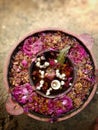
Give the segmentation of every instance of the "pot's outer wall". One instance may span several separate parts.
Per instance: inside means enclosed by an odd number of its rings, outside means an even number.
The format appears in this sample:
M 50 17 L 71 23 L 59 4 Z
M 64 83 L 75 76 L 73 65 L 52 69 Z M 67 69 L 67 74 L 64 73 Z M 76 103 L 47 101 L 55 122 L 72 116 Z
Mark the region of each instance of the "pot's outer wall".
M 38 32 L 47 31 L 60 31 L 65 33 L 76 38 L 78 40 L 88 49 L 90 54 L 91 54 L 92 57 L 91 58 L 93 59 L 95 67 L 95 70 L 97 70 L 96 64 L 93 57 L 92 51 L 92 47 L 94 43 L 94 42 L 93 38 L 89 35 L 88 34 L 74 35 L 74 34 L 70 32 L 66 32 L 65 30 L 61 29 L 52 28 L 48 28 L 48 29 L 39 30 L 39 31 L 37 30 L 36 32 L 32 32 L 16 43 L 15 45 L 10 52 L 9 57 L 8 55 L 7 61 L 4 68 L 7 68 L 5 69 L 4 70 L 4 79 L 5 85 L 7 90 L 9 91 L 9 85 L 7 80 L 8 74 L 8 70 L 10 62 L 11 55 L 12 55 L 16 47 L 27 37 L 32 36 L 30 35 L 34 34 Z M 9 113 L 13 115 L 19 115 L 23 113 L 23 111 L 22 107 L 19 106 L 18 103 L 14 102 L 11 100 L 11 96 L 9 96 L 6 104 L 6 108 Z M 86 107 L 93 97 L 96 91 L 97 85 L 96 83 L 90 95 L 85 103 L 78 109 L 70 114 L 66 115 L 63 117 L 58 118 L 57 121 L 62 121 L 72 117 L 77 114 L 81 111 Z M 45 118 L 39 117 L 29 113 L 27 113 L 27 115 L 37 120 L 43 121 L 47 121 L 51 120 L 49 118 Z

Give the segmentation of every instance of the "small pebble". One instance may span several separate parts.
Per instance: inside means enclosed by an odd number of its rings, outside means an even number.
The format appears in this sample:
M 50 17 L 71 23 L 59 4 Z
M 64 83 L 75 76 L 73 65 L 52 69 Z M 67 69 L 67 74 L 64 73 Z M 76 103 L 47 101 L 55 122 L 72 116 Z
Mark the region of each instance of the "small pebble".
M 63 81 L 61 81 L 61 85 L 64 85 L 66 83 Z
M 41 73 L 43 76 L 45 72 L 43 71 L 41 71 Z
M 47 90 L 46 94 L 47 96 L 50 95 L 50 91 Z
M 63 74 L 62 73 L 62 77 L 65 77 L 67 75 Z
M 54 59 L 55 63 L 59 62 L 56 60 L 55 60 Z
M 43 85 L 44 84 L 44 80 L 41 80 L 40 83 L 41 84 Z
M 37 58 L 37 61 L 40 61 L 40 58 Z
M 40 59 L 45 60 L 45 57 L 43 56 L 40 57 L 42 58 Z
M 72 83 L 69 83 L 70 86 L 72 86 Z
M 58 70 L 57 68 L 56 73 L 59 73 L 59 69 Z
M 50 92 L 52 89 L 53 88 L 49 88 Z
M 37 62 L 36 65 L 38 67 L 40 67 L 40 62 Z
M 48 67 L 46 66 L 49 66 L 49 62 L 45 62 L 44 65 L 44 66 Z
M 42 88 L 39 86 L 37 86 L 36 89 L 39 90 Z

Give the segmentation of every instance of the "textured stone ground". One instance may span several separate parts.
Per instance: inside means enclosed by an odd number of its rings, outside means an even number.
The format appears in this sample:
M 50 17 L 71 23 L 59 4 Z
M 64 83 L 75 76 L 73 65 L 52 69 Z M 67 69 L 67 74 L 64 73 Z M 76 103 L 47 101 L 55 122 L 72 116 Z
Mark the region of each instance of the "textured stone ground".
M 52 27 L 63 28 L 63 29 L 71 31 L 77 34 L 88 33 L 92 35 L 95 40 L 95 43 L 93 47 L 93 51 L 96 58 L 98 64 L 98 1 L 96 0 L 38 0 L 40 1 L 34 0 L 0 0 L 0 130 L 3 130 L 1 126 L 9 121 L 7 113 L 5 111 L 4 104 L 6 100 L 7 96 L 6 90 L 5 90 L 3 82 L 3 69 L 5 58 L 11 48 L 18 39 L 22 37 L 29 32 L 34 31 L 34 30 L 43 28 Z M 37 121 L 30 118 L 25 115 L 22 115 L 15 117 L 13 122 L 10 123 L 10 127 L 13 123 L 14 122 L 15 124 L 12 130 L 65 130 L 89 130 L 90 127 L 94 120 L 97 115 L 98 117 L 98 95 L 96 94 L 91 102 L 81 113 L 70 119 L 69 120 L 58 123 L 51 124 Z M 10 128 L 6 129 L 9 130 L 10 130 Z

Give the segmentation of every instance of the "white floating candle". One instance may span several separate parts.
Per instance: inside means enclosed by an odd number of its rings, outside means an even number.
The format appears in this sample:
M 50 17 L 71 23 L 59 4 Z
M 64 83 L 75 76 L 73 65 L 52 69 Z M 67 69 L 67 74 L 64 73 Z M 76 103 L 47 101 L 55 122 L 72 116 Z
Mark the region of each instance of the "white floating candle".
M 53 80 L 51 83 L 51 87 L 55 90 L 59 89 L 61 86 L 60 81 L 56 80 Z

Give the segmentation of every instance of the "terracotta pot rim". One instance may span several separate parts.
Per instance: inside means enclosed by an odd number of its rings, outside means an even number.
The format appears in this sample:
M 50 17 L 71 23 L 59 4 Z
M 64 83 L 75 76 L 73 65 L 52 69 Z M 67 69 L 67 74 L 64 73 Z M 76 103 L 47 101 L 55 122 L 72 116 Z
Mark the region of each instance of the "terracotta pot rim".
M 73 37 L 74 37 L 84 45 L 89 52 L 93 60 L 95 68 L 95 72 L 97 68 L 97 67 L 94 57 L 94 56 L 91 50 L 88 48 L 87 47 L 84 42 L 80 37 L 79 35 L 73 34 L 73 33 L 63 29 L 59 28 L 44 28 L 46 29 L 41 29 L 34 31 L 31 32 L 26 35 L 17 42 L 16 43 L 10 51 L 5 61 L 6 61 L 5 63 L 3 73 L 4 71 L 3 75 L 4 73 L 4 83 L 7 91 L 9 94 L 9 88 L 7 76 L 8 76 L 8 69 L 10 61 L 10 57 L 12 56 L 13 52 L 18 45 L 25 39 L 30 36 L 36 33 L 47 31 L 59 31 L 69 35 Z M 74 116 L 83 110 L 88 104 L 92 99 L 93 98 L 96 91 L 97 85 L 97 83 L 95 83 L 95 84 L 92 91 L 89 96 L 87 100 L 85 102 L 80 108 L 68 115 L 65 115 L 64 117 L 60 117 L 56 120 L 58 121 L 62 121 L 65 120 Z M 51 119 L 49 118 L 42 118 L 35 115 L 33 115 L 29 113 L 27 113 L 27 115 L 35 119 L 42 121 L 48 121 Z

